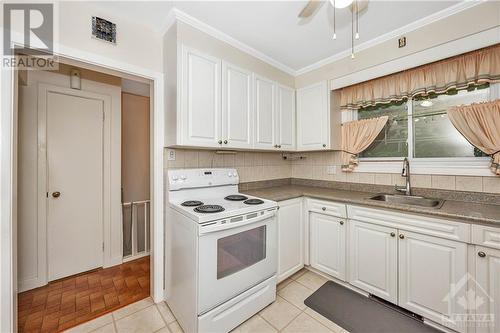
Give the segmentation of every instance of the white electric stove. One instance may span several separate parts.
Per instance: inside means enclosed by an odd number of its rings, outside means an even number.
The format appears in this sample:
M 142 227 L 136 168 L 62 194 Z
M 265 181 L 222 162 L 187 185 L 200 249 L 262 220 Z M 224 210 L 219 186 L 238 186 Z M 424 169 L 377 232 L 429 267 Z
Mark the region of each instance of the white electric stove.
M 277 261 L 277 239 L 276 202 L 238 193 L 239 178 L 236 169 L 184 169 L 186 170 L 168 170 L 168 206 L 166 214 L 167 272 L 167 300 L 175 315 L 185 332 L 228 332 L 275 300 Z

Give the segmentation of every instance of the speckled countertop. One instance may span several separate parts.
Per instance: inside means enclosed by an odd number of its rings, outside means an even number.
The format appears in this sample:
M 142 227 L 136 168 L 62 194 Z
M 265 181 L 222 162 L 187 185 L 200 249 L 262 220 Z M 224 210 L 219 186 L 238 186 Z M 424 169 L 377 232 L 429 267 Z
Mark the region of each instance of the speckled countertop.
M 289 185 L 280 186 L 249 190 L 244 190 L 241 192 L 251 195 L 275 201 L 280 201 L 305 196 L 313 198 L 328 200 L 350 204 L 358 204 L 368 206 L 392 209 L 396 210 L 435 216 L 473 223 L 493 225 L 500 227 L 500 205 L 458 201 L 446 200 L 443 206 L 439 209 L 394 204 L 367 199 L 375 193 L 326 188 L 311 186 Z

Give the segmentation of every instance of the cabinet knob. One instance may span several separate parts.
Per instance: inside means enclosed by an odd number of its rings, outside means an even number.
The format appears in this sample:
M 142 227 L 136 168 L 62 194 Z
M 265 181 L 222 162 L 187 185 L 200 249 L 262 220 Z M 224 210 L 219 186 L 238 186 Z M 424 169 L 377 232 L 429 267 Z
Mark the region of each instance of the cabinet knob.
M 224 144 L 227 144 L 228 142 L 228 140 L 224 140 Z
M 278 148 L 281 148 L 281 145 L 278 145 Z
M 326 211 L 326 207 L 322 207 L 322 210 L 325 211 Z
M 478 251 L 478 256 L 482 258 L 486 257 L 486 253 L 482 251 L 480 251 L 479 253 Z
M 218 144 L 222 144 L 222 140 L 218 140 Z
M 402 234 L 400 234 L 399 237 L 400 239 L 404 239 L 406 237 Z
M 393 232 L 391 232 L 390 235 L 391 237 L 395 237 L 395 233 Z
M 339 221 L 340 225 L 344 225 L 344 221 Z
M 323 147 L 326 147 L 326 144 L 323 144 Z
M 278 145 L 276 144 L 273 146 L 276 148 L 278 148 Z

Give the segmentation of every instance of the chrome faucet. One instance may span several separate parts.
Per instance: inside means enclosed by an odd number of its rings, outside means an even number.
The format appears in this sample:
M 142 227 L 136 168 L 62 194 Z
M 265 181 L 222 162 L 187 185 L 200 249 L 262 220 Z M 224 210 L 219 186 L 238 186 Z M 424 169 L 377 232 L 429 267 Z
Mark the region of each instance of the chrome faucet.
M 406 178 L 406 184 L 405 186 L 401 186 L 395 185 L 395 190 L 409 196 L 411 195 L 410 171 L 409 159 L 405 157 L 403 161 L 403 167 L 402 171 L 401 176 Z

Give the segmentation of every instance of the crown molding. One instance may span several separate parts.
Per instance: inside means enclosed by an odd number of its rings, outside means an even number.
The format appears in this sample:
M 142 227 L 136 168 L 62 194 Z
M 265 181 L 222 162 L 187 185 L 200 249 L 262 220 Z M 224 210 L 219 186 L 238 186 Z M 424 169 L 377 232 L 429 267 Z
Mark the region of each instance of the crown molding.
M 358 52 L 365 50 L 392 39 L 418 29 L 435 22 L 446 18 L 460 12 L 471 8 L 487 1 L 488 0 L 481 0 L 477 1 L 464 1 L 418 20 L 407 25 L 355 46 L 355 51 Z M 351 51 L 350 48 L 295 71 L 297 76 L 317 69 L 351 55 Z
M 271 57 L 234 38 L 223 32 L 176 8 L 172 8 L 169 12 L 165 21 L 165 23 L 162 27 L 161 32 L 163 34 L 167 32 L 176 21 L 180 21 L 193 27 L 244 52 L 270 65 L 283 71 L 292 76 L 296 76 L 296 71 Z
M 320 68 L 326 65 L 350 56 L 351 53 L 350 48 L 323 59 L 300 69 L 296 70 L 259 51 L 248 45 L 211 26 L 188 14 L 174 7 L 169 12 L 162 27 L 159 30 L 162 35 L 166 33 L 178 20 L 191 26 L 248 54 L 295 77 Z M 360 52 L 410 32 L 468 9 L 488 1 L 489 0 L 468 0 L 449 7 L 397 29 L 355 46 L 356 52 Z

